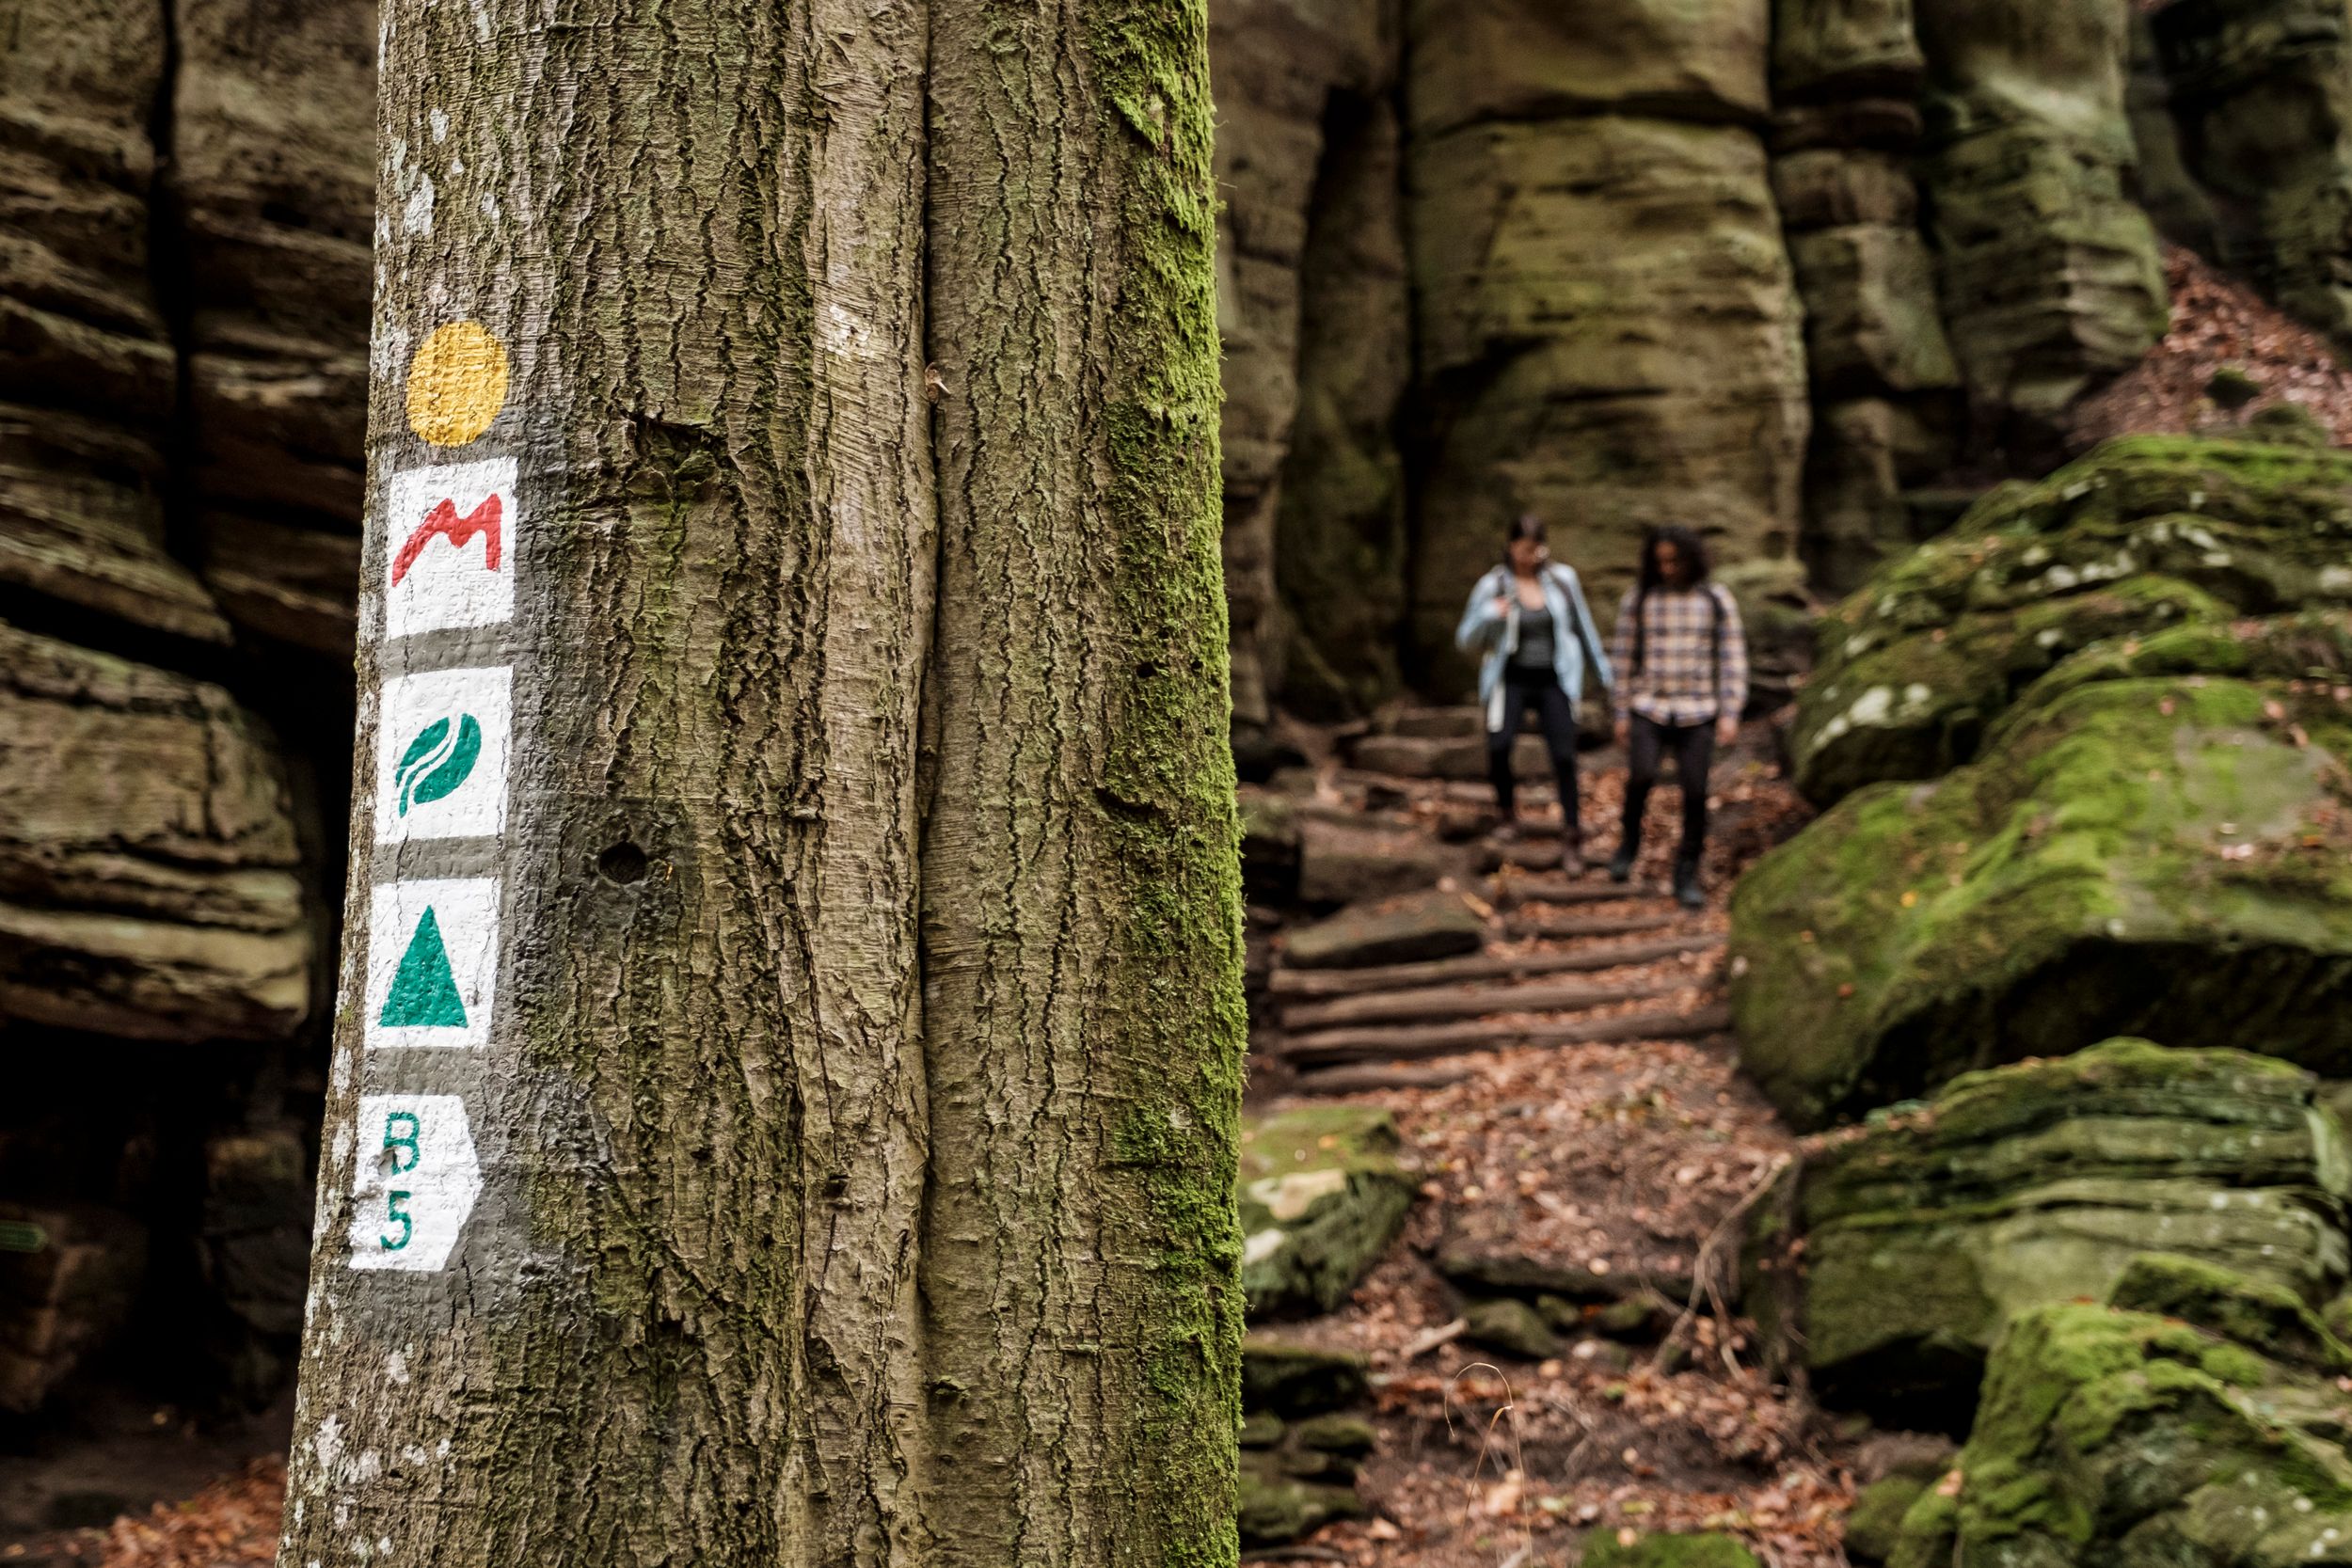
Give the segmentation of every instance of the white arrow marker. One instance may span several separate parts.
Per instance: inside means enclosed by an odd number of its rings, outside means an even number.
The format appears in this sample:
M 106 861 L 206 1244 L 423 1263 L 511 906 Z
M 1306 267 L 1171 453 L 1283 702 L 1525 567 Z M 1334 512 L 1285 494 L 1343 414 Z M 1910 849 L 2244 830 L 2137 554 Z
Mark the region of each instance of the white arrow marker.
M 462 1099 L 455 1096 L 383 1095 L 360 1097 L 351 1236 L 351 1267 L 435 1273 L 445 1266 L 482 1188 L 480 1171 Z

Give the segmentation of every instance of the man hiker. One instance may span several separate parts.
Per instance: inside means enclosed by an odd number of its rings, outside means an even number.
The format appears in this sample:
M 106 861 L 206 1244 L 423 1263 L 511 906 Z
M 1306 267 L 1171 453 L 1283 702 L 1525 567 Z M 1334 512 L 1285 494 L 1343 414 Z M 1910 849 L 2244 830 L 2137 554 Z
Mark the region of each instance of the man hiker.
M 1747 696 L 1748 668 L 1742 626 L 1732 595 L 1710 580 L 1707 549 L 1694 532 L 1682 527 L 1653 529 L 1645 540 L 1636 584 L 1621 601 L 1613 639 L 1615 736 L 1629 756 L 1620 840 L 1608 870 L 1613 881 L 1628 882 L 1639 853 L 1645 810 L 1664 756 L 1673 755 L 1682 796 L 1682 827 L 1673 877 L 1675 897 L 1687 909 L 1703 907 L 1699 864 L 1707 829 L 1708 776 L 1715 748 L 1732 743 Z

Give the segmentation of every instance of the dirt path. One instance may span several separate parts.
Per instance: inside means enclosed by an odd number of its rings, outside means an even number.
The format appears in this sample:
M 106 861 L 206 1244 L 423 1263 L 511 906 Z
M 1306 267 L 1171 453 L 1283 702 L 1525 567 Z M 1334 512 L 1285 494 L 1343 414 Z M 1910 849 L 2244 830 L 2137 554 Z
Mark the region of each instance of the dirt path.
M 1659 1328 L 1677 1316 L 1664 1302 L 1646 1333 L 1577 1339 L 1562 1355 L 1535 1362 L 1494 1354 L 1459 1336 L 1459 1298 L 1434 1261 L 1449 1252 L 1505 1252 L 1544 1265 L 1687 1282 L 1711 1232 L 1783 1160 L 1793 1141 L 1740 1073 L 1720 1009 L 1722 912 L 1731 879 L 1804 812 L 1763 757 L 1742 751 L 1717 774 L 1720 832 L 1708 853 L 1709 907 L 1685 914 L 1661 896 L 1674 836 L 1675 791 L 1664 787 L 1650 802 L 1645 852 L 1632 889 L 1534 868 L 1554 852 L 1545 837 L 1513 853 L 1533 864 L 1504 867 L 1465 890 L 1496 914 L 1486 954 L 1451 961 L 1463 977 L 1417 992 L 1431 1003 L 1384 1010 L 1385 981 L 1316 980 L 1313 1012 L 1289 1005 L 1278 966 L 1255 1049 L 1265 1063 L 1252 1096 L 1270 1107 L 1311 1096 L 1392 1108 L 1423 1185 L 1406 1238 L 1335 1315 L 1278 1326 L 1286 1337 L 1368 1354 L 1375 1368 L 1380 1448 L 1359 1481 L 1374 1515 L 1263 1557 L 1424 1568 L 1565 1563 L 1577 1532 L 1593 1527 L 1735 1530 L 1775 1564 L 1843 1561 L 1836 1540 L 1853 1492 L 1849 1438 L 1762 1374 L 1744 1334 L 1703 1310 L 1686 1326 L 1687 1345 L 1661 1357 Z M 1442 832 L 1476 801 L 1473 790 L 1435 781 L 1326 773 L 1322 793 L 1343 804 L 1374 800 Z M 1613 848 L 1623 774 L 1604 765 L 1588 775 L 1584 817 L 1601 855 Z M 1330 1097 L 1320 1090 L 1353 1086 L 1335 1061 L 1412 1060 L 1424 1078 Z M 1493 1032 L 1499 1048 L 1473 1053 L 1410 1047 L 1470 1022 Z M 1404 1050 L 1363 1048 L 1384 1027 Z M 1359 1048 L 1334 1053 L 1325 1044 L 1345 1033 Z

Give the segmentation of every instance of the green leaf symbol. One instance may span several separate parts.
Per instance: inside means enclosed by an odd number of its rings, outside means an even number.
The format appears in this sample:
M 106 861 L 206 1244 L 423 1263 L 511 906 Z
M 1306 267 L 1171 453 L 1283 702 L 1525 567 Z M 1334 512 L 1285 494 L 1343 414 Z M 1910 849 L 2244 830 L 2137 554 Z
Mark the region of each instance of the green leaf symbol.
M 395 770 L 398 815 L 405 816 L 411 805 L 435 802 L 455 792 L 469 777 L 481 751 L 482 732 L 478 721 L 470 714 L 460 714 L 453 722 L 447 717 L 426 725 L 409 743 Z

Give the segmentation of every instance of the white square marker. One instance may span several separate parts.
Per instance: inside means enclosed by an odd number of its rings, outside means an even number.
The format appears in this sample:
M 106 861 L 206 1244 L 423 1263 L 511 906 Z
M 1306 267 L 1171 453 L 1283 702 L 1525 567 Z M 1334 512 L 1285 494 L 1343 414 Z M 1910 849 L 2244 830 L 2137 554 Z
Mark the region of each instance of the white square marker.
M 390 640 L 435 629 L 488 626 L 508 622 L 514 614 L 516 575 L 520 561 L 524 520 L 516 497 L 516 466 L 513 459 L 500 458 L 463 464 L 433 466 L 393 474 L 386 481 L 383 504 L 385 636 Z
M 361 1096 L 358 1100 L 349 1261 L 355 1270 L 440 1271 L 456 1245 L 483 1184 L 463 1100 L 458 1096 L 396 1095 Z
M 503 832 L 511 735 L 511 666 L 430 672 L 389 679 L 383 685 L 377 729 L 374 825 L 376 842 L 497 836 Z
M 493 879 L 405 880 L 375 885 L 371 891 L 362 1038 L 366 1049 L 421 1047 L 480 1048 L 488 1042 L 499 954 L 499 882 Z

